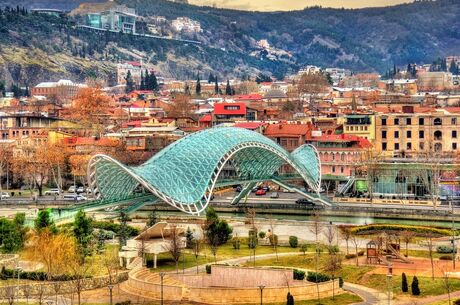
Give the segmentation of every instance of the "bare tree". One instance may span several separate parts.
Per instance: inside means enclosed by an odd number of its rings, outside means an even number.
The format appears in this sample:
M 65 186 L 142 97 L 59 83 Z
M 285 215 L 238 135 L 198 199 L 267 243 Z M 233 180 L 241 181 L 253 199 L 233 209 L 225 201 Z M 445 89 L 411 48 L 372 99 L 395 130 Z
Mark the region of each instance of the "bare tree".
M 277 249 L 278 243 L 278 237 L 275 233 L 275 222 L 272 216 L 270 216 L 269 220 L 271 235 L 269 238 L 270 242 L 274 249 L 276 257 L 276 261 L 278 262 L 279 261 L 278 252 L 278 247 Z
M 356 266 L 359 266 L 359 254 L 358 256 L 359 251 L 358 249 L 360 246 L 362 241 L 356 235 L 352 235 L 351 238 L 352 244 L 353 244 L 355 248 L 356 260 Z
M 343 226 L 345 227 L 341 227 L 340 233 L 342 238 L 345 240 L 346 244 L 346 250 L 347 256 L 349 253 L 349 241 L 352 235 L 352 233 L 350 227 L 349 227 Z
M 329 254 L 332 254 L 333 252 L 333 243 L 336 235 L 336 231 L 334 226 L 331 224 L 329 224 L 325 226 L 324 235 L 327 241 L 328 245 Z
M 198 264 L 198 257 L 199 257 L 202 245 L 202 240 L 198 238 L 195 238 L 193 242 L 193 251 L 195 258 L 196 265 L 196 269 L 197 275 L 199 271 Z
M 182 241 L 180 235 L 180 230 L 176 227 L 178 226 L 172 225 L 170 231 L 169 242 L 167 246 L 168 250 L 174 261 L 176 266 L 176 273 L 178 273 L 178 265 L 182 252 Z
M 406 231 L 401 232 L 400 236 L 405 244 L 406 251 L 405 256 L 408 257 L 408 245 L 416 235 L 415 232 L 411 231 L 410 231 L 404 230 Z
M 434 249 L 433 236 L 431 235 L 427 235 L 425 240 L 424 245 L 427 249 L 429 254 L 431 266 L 432 279 L 434 280 L 434 258 L 433 260 Z
M 320 217 L 318 213 L 315 213 L 311 220 L 309 224 L 309 231 L 315 235 L 315 267 L 315 271 L 316 275 L 318 275 L 319 265 L 319 251 L 320 253 L 319 244 L 319 237 L 323 230 L 324 226 L 325 225 L 321 222 Z M 316 279 L 316 286 L 318 303 L 320 303 L 320 296 L 318 279 Z
M 324 270 L 330 274 L 332 278 L 333 282 L 333 300 L 335 297 L 335 280 L 338 273 L 342 268 L 341 262 L 342 263 L 340 255 L 337 255 L 337 253 L 332 253 L 329 257 L 326 263 Z
M 13 305 L 16 299 L 15 288 L 14 286 L 8 286 L 7 285 L 5 295 L 6 293 L 6 299 L 8 303 L 8 305 Z

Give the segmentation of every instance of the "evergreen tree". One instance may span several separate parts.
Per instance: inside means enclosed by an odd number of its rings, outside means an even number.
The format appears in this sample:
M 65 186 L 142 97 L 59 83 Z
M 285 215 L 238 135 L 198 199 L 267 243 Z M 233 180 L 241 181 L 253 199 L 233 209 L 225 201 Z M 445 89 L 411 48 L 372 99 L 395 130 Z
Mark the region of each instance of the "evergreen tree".
M 158 87 L 158 82 L 155 74 L 152 70 L 151 72 L 148 79 L 148 84 L 149 90 L 157 91 L 159 86 Z
M 4 81 L 0 81 L 0 94 L 3 98 L 6 94 L 6 88 L 5 83 Z
M 459 73 L 459 68 L 454 60 L 452 60 L 449 68 L 449 72 L 450 72 L 454 75 L 458 75 Z
M 147 221 L 147 226 L 150 227 L 154 225 L 158 222 L 158 218 L 156 212 L 156 210 L 154 210 L 149 214 L 148 223 Z
M 419 294 L 420 296 L 420 292 L 418 278 L 415 276 L 414 276 L 411 286 L 412 295 L 418 296 Z
M 290 305 L 294 305 L 294 299 L 293 295 L 290 294 L 290 292 L 288 292 L 287 297 L 287 303 L 285 304 Z
M 404 272 L 402 274 L 402 279 L 401 288 L 402 292 L 408 292 L 408 285 L 407 278 Z
M 120 228 L 118 232 L 119 245 L 120 249 L 124 246 L 125 246 L 129 235 L 129 232 L 127 224 L 128 218 L 127 214 L 123 211 L 121 211 L 119 217 L 120 224 Z
M 193 248 L 194 242 L 194 238 L 192 230 L 188 227 L 185 235 L 186 237 L 186 247 L 189 249 Z
M 208 84 L 212 84 L 210 83 L 214 82 L 214 76 L 211 72 L 208 79 Z
M 134 91 L 135 90 L 135 86 L 134 81 L 131 74 L 131 71 L 128 70 L 128 72 L 125 78 L 126 84 L 125 92 L 128 94 Z
M 218 79 L 216 75 L 214 79 L 215 84 L 214 88 L 214 92 L 216 95 L 219 94 L 219 88 Z
M 227 81 L 226 88 L 226 95 L 232 95 L 232 91 L 233 92 L 231 85 L 230 87 L 230 83 L 228 79 Z
M 201 95 L 201 83 L 199 75 L 198 76 L 196 82 L 196 86 L 195 90 L 197 95 Z
M 146 90 L 145 79 L 145 77 L 143 71 L 141 71 L 141 77 L 140 90 Z
M 91 246 L 92 237 L 93 229 L 92 219 L 88 217 L 83 210 L 79 210 L 75 217 L 73 228 L 73 233 L 77 242 L 77 248 L 82 261 L 88 256 L 90 256 L 92 251 Z
M 56 233 L 57 231 L 54 221 L 51 219 L 50 210 L 48 209 L 44 209 L 39 211 L 37 217 L 34 221 L 34 226 L 36 231 L 40 231 L 40 230 L 48 228 L 51 232 Z
M 447 70 L 447 63 L 445 58 L 444 58 L 440 60 L 440 70 L 446 72 Z

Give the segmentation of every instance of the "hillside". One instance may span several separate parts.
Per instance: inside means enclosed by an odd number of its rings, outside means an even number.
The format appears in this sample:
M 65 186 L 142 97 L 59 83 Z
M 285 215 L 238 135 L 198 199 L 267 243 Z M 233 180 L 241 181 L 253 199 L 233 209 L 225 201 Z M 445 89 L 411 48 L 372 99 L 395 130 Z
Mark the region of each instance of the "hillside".
M 410 62 L 429 62 L 440 56 L 460 54 L 460 0 L 441 0 L 434 2 L 425 1 L 391 7 L 351 10 L 314 7 L 299 11 L 264 13 L 202 7 L 160 0 L 116 0 L 116 2 L 135 8 L 141 16 L 159 15 L 171 19 L 181 16 L 187 16 L 202 23 L 203 32 L 192 37 L 203 43 L 198 45 L 160 39 L 144 38 L 118 34 L 95 34 L 77 30 L 73 25 L 75 20 L 28 14 L 0 23 L 0 42 L 0 78 L 23 82 L 30 78 L 30 83 L 50 77 L 67 77 L 78 80 L 95 75 L 114 79 L 114 63 L 120 60 L 142 58 L 151 62 L 163 75 L 181 78 L 192 77 L 199 71 L 206 75 L 211 71 L 217 71 L 221 78 L 265 71 L 280 76 L 308 64 L 343 67 L 361 71 L 374 71 L 383 72 L 394 64 L 405 65 Z M 293 56 L 285 60 L 271 60 L 253 57 L 249 55 L 255 49 L 256 40 L 265 39 L 275 48 L 289 52 Z M 19 0 L 0 0 L 0 7 L 12 3 L 34 7 L 60 8 L 64 5 L 66 9 L 75 8 L 84 1 Z M 33 58 L 38 54 L 45 57 Z

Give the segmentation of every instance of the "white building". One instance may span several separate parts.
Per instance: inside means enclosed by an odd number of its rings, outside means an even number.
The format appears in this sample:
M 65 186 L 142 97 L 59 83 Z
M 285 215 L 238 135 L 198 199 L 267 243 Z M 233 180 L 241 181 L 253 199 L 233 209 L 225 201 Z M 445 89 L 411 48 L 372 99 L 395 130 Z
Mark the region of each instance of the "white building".
M 201 27 L 200 22 L 191 19 L 187 17 L 178 17 L 178 18 L 172 21 L 171 25 L 173 29 L 177 32 L 181 32 L 183 31 L 187 32 L 198 33 L 202 31 Z

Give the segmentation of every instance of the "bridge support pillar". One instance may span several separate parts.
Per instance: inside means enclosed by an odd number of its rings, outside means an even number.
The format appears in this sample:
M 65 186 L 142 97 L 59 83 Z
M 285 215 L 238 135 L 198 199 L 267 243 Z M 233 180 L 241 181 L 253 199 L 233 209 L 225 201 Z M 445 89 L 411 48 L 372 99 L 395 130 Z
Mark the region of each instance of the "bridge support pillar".
M 246 197 L 257 184 L 257 182 L 250 182 L 243 186 L 243 187 L 240 193 L 236 195 L 233 199 L 231 203 L 231 205 L 235 205 L 239 203 L 242 198 Z

